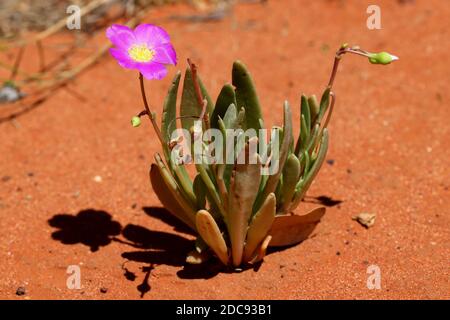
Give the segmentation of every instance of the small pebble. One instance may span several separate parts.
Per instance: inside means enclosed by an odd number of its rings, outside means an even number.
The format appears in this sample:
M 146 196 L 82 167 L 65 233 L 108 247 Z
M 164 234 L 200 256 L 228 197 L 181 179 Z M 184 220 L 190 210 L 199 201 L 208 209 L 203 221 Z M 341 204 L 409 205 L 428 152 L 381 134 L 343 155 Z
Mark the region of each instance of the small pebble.
M 107 293 L 108 289 L 109 288 L 103 287 L 101 287 L 100 290 L 101 293 Z
M 341 254 L 340 251 L 337 251 L 336 254 L 338 256 L 342 255 Z
M 99 183 L 102 182 L 102 177 L 98 175 L 93 178 L 94 181 Z
M 16 291 L 16 295 L 21 296 L 26 294 L 26 289 L 23 287 L 18 287 Z
M 328 159 L 326 160 L 327 164 L 332 165 L 330 166 L 334 165 L 335 161 L 334 159 Z
M 353 220 L 355 220 L 363 226 L 367 228 L 369 228 L 373 226 L 375 222 L 376 214 L 372 213 L 361 213 L 356 216 L 352 217 Z

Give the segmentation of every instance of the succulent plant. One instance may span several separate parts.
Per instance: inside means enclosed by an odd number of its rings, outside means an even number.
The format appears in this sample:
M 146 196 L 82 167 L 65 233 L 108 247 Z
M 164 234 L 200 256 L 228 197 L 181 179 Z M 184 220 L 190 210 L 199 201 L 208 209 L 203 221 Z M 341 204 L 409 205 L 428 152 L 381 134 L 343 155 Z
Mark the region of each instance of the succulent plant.
M 167 209 L 199 234 L 196 248 L 186 260 L 195 264 L 208 258 L 208 247 L 225 264 L 237 267 L 244 263 L 256 262 L 262 259 L 269 245 L 281 246 L 294 244 L 305 238 L 325 212 L 325 208 L 319 208 L 304 216 L 288 216 L 299 204 L 324 161 L 328 145 L 328 132 L 325 125 L 321 126 L 330 105 L 330 88 L 326 89 L 319 104 L 315 96 L 301 96 L 301 132 L 296 142 L 293 136 L 291 109 L 288 102 L 284 102 L 284 126 L 271 128 L 271 141 L 259 141 L 257 135 L 246 136 L 244 130 L 253 129 L 257 132 L 264 127 L 260 105 L 251 76 L 243 63 L 235 61 L 232 70 L 232 85 L 226 84 L 222 89 L 214 106 L 192 63 L 187 69 L 184 79 L 180 107 L 181 125 L 193 136 L 194 120 L 200 118 L 203 109 L 207 109 L 204 118 L 210 127 L 221 131 L 227 139 L 226 129 L 242 129 L 241 133 L 233 136 L 232 147 L 236 154 L 233 163 L 195 163 L 196 175 L 191 179 L 183 163 L 175 162 L 171 147 L 178 141 L 185 139 L 182 135 L 173 137 L 177 116 L 177 96 L 181 75 L 180 71 L 175 75 L 164 104 L 161 128 L 163 140 L 164 162 L 160 154 L 156 154 L 150 173 L 152 185 L 161 202 Z M 272 147 L 275 138 L 280 148 L 270 155 L 278 159 L 278 170 L 270 175 L 262 175 L 262 168 L 270 164 L 263 162 L 258 152 Z M 214 145 L 215 149 L 223 150 L 227 149 L 227 140 L 221 146 Z M 239 157 L 245 157 L 248 161 L 238 162 Z M 202 144 L 202 148 L 210 148 L 212 144 Z M 256 144 L 257 148 L 250 147 Z
M 372 64 L 388 64 L 398 58 L 385 52 L 372 53 L 345 44 L 337 51 L 329 82 L 319 100 L 314 96 L 302 95 L 300 101 L 300 118 L 296 121 L 301 130 L 296 140 L 293 134 L 293 122 L 290 104 L 285 100 L 283 107 L 283 125 L 266 131 L 260 104 L 252 78 L 245 65 L 238 60 L 232 64 L 232 84 L 224 84 L 214 104 L 199 76 L 195 65 L 189 59 L 181 91 L 181 101 L 177 107 L 177 100 L 182 72 L 177 72 L 171 84 L 164 102 L 161 127 L 157 123 L 155 113 L 151 112 L 145 94 L 143 77 L 154 79 L 161 79 L 167 72 L 163 64 L 176 64 L 176 54 L 164 29 L 150 25 L 142 25 L 133 30 L 117 25 L 108 29 L 107 35 L 117 46 L 111 53 L 123 67 L 140 70 L 140 84 L 145 110 L 133 117 L 131 122 L 134 127 L 141 125 L 140 116 L 148 115 L 162 146 L 162 154 L 155 154 L 155 161 L 151 166 L 150 177 L 153 188 L 164 207 L 198 234 L 194 250 L 188 254 L 186 262 L 198 264 L 205 261 L 214 255 L 225 265 L 237 267 L 262 261 L 269 246 L 286 246 L 296 244 L 307 238 L 325 213 L 325 207 L 319 207 L 303 215 L 292 214 L 299 204 L 322 166 L 328 149 L 329 134 L 327 128 L 336 99 L 332 88 L 340 60 L 344 54 L 349 53 L 366 56 Z M 145 39 L 147 34 L 158 34 L 154 39 Z M 178 119 L 182 127 L 177 128 Z M 195 167 L 194 173 L 189 167 Z
M 293 135 L 293 121 L 289 102 L 285 102 L 283 108 L 284 118 L 282 126 L 272 128 L 270 141 L 260 141 L 256 135 L 245 136 L 244 131 L 234 137 L 231 145 L 235 153 L 234 163 L 215 163 L 195 162 L 196 174 L 192 180 L 185 167 L 186 163 L 175 162 L 171 147 L 178 142 L 190 137 L 180 135 L 168 136 L 174 131 L 177 118 L 177 96 L 181 75 L 179 71 L 173 80 L 164 104 L 161 129 L 163 139 L 164 159 L 157 153 L 150 173 L 152 185 L 161 202 L 167 209 L 199 234 L 196 247 L 187 258 L 187 262 L 200 263 L 209 258 L 211 251 L 226 265 L 238 266 L 263 260 L 268 246 L 284 246 L 296 244 L 308 237 L 325 212 L 325 207 L 319 207 L 304 215 L 291 215 L 301 201 L 322 166 L 327 152 L 329 139 L 327 127 L 335 100 L 335 96 L 331 89 L 334 76 L 318 101 L 316 96 L 301 95 L 299 127 L 301 132 L 296 140 Z M 257 132 L 264 128 L 261 108 L 250 73 L 242 62 L 235 61 L 232 70 L 232 84 L 224 85 L 214 105 L 197 73 L 195 65 L 190 64 L 185 73 L 179 110 L 182 127 L 191 134 L 190 148 L 194 148 L 192 140 L 199 139 L 195 134 L 195 119 L 202 119 L 204 127 L 220 130 L 225 138 L 219 145 L 202 143 L 203 152 L 209 154 L 208 148 L 214 147 L 219 152 L 229 148 L 227 130 L 245 130 L 253 129 Z M 275 157 L 278 161 L 278 170 L 269 175 L 261 175 L 262 169 L 268 166 Z M 272 149 L 269 161 L 264 162 L 259 154 L 270 150 L 279 136 L 278 149 Z M 248 161 L 239 164 L 238 158 L 245 156 Z M 251 148 L 252 142 L 258 148 Z

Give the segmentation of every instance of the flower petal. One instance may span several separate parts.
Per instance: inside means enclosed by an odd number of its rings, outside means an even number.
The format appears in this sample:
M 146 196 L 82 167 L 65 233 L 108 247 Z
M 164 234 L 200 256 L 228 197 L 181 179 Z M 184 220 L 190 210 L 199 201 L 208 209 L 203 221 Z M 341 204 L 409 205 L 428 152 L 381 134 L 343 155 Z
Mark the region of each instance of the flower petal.
M 154 48 L 153 49 L 155 52 L 155 57 L 154 55 L 153 61 L 164 64 L 169 64 L 176 65 L 177 61 L 177 56 L 175 51 L 173 47 L 170 43 L 167 43 Z
M 142 63 L 137 66 L 137 69 L 142 73 L 145 78 L 150 79 L 155 79 L 159 80 L 163 78 L 167 75 L 167 71 L 166 67 L 162 64 L 157 63 L 153 62 L 154 63 Z
M 163 44 L 170 43 L 170 36 L 165 30 L 160 27 L 150 24 L 139 24 L 134 30 L 134 34 L 136 39 L 139 44 L 147 44 L 149 47 L 154 48 L 159 46 Z
M 126 51 L 116 48 L 112 48 L 110 49 L 109 50 L 110 54 L 117 60 L 120 66 L 124 68 L 131 69 L 137 68 L 138 63 L 137 63 L 130 58 Z
M 107 28 L 106 33 L 107 38 L 117 47 L 121 49 L 126 50 L 131 47 L 135 42 L 136 44 L 136 39 L 133 32 L 129 27 L 116 24 L 113 24 L 111 27 Z

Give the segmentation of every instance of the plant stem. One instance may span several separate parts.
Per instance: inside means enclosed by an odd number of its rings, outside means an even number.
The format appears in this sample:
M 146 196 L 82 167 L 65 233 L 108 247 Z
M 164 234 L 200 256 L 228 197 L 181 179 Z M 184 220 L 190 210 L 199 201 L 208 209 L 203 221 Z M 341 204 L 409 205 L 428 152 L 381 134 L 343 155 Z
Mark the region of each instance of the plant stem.
M 139 77 L 140 83 L 141 93 L 143 100 L 144 106 L 147 114 L 159 139 L 162 145 L 164 145 L 164 140 L 161 133 L 160 128 L 158 127 L 154 113 L 150 111 L 149 105 L 146 96 L 145 90 L 143 77 L 142 73 L 139 73 Z
M 333 85 L 337 72 L 340 60 L 345 53 L 350 53 L 366 57 L 370 57 L 368 52 L 367 52 L 363 50 L 358 47 L 346 47 L 342 46 L 336 53 L 332 71 L 328 85 L 329 88 L 331 89 Z

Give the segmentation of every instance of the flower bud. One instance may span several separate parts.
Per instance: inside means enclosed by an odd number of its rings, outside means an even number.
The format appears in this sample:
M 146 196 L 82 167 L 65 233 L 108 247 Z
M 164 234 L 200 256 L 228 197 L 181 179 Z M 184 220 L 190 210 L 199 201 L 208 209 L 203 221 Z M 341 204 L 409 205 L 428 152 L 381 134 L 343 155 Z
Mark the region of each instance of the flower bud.
M 133 118 L 132 116 L 131 123 L 133 127 L 137 127 L 140 126 L 141 122 L 140 117 L 136 116 L 134 116 Z
M 375 64 L 380 64 L 385 65 L 389 64 L 394 61 L 399 60 L 399 58 L 386 52 L 381 52 L 379 53 L 374 53 L 369 55 L 369 59 L 370 63 Z

